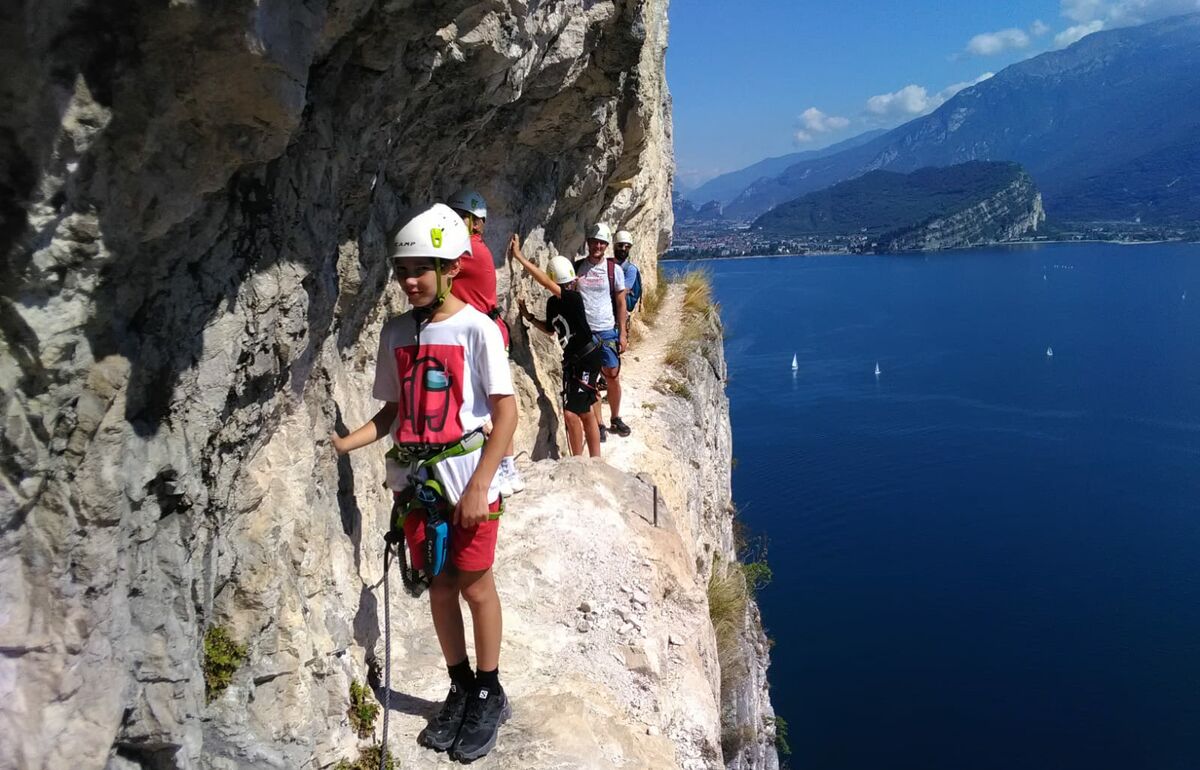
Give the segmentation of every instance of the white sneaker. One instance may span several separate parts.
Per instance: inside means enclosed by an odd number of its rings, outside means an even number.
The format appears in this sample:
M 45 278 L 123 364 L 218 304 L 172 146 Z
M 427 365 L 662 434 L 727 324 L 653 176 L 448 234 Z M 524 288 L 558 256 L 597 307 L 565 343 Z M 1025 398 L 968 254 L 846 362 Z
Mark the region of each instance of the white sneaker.
M 522 492 L 526 486 L 514 462 L 510 461 L 508 467 L 507 482 L 511 489 L 511 494 Z
M 510 477 L 506 469 L 506 465 L 502 462 L 496 473 L 495 481 L 499 489 L 501 496 L 505 497 L 509 497 L 513 495 L 514 491 L 510 481 Z

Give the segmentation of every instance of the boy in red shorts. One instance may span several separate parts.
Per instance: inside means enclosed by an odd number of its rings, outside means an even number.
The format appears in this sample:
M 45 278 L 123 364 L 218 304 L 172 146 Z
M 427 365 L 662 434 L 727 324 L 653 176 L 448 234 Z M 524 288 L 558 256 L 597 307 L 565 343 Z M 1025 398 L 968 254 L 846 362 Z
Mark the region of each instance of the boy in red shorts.
M 503 617 L 492 571 L 501 498 L 495 480 L 503 452 L 516 427 L 516 405 L 501 333 L 493 321 L 450 293 L 450 285 L 459 269 L 459 257 L 470 256 L 470 238 L 462 219 L 444 204 L 433 204 L 410 218 L 392 240 L 391 266 L 413 309 L 386 322 L 381 332 L 373 395 L 385 404 L 371 420 L 344 438 L 333 437 L 334 448 L 342 454 L 370 444 L 389 432 L 396 446 L 389 453 L 388 484 L 399 496 L 436 486 L 442 490 L 449 521 L 449 558 L 443 570 L 431 578 L 429 586 L 432 619 L 451 679 L 450 691 L 442 707 L 417 738 L 421 744 L 448 752 L 460 762 L 480 758 L 494 747 L 499 726 L 512 713 L 497 674 Z M 424 568 L 425 512 L 413 508 L 403 523 L 414 570 Z M 467 654 L 459 596 L 467 601 L 473 620 L 477 667 L 473 672 Z M 490 415 L 493 427 L 487 442 L 481 442 L 482 427 Z M 442 453 L 450 455 L 430 465 L 424 464 Z

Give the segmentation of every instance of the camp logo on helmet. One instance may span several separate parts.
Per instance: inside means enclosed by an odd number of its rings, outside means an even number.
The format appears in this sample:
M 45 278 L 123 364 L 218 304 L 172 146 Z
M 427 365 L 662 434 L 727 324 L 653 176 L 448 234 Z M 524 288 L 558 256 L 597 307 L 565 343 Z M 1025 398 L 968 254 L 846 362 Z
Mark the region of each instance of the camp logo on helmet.
M 432 244 L 434 248 L 439 248 L 442 246 L 443 238 L 443 232 L 442 228 L 431 228 L 430 233 Z

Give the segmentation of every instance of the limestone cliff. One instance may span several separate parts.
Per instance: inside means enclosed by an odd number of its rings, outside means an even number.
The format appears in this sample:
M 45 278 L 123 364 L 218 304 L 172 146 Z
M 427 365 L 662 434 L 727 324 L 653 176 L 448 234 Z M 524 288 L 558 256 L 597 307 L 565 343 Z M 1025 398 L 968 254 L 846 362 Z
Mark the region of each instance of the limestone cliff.
M 409 0 L 233 0 L 223 3 L 76 0 L 26 1 L 0 20 L 0 476 L 0 727 L 6 736 L 1 768 L 328 768 L 359 744 L 347 720 L 348 689 L 381 654 L 380 533 L 387 519 L 378 462 L 333 458 L 325 436 L 368 417 L 373 348 L 381 321 L 400 304 L 383 258 L 386 238 L 404 208 L 470 184 L 490 200 L 489 243 L 500 254 L 509 231 L 521 231 L 534 254 L 577 252 L 586 223 L 603 218 L 633 230 L 647 282 L 670 231 L 671 113 L 662 70 L 668 24 L 664 2 L 413 2 Z M 526 340 L 518 326 L 515 343 L 523 428 L 518 441 L 538 458 L 559 454 L 550 342 Z M 204 631 L 220 626 L 248 650 L 228 689 L 207 703 L 201 662 Z M 711 746 L 702 723 L 696 741 L 652 745 L 629 738 L 629 767 L 691 762 L 686 746 Z M 562 584 L 550 575 L 525 587 L 548 596 Z M 627 707 L 610 699 L 614 723 L 629 732 Z M 428 702 L 410 697 L 399 706 L 419 714 Z M 529 294 L 504 274 L 503 292 Z M 530 703 L 549 696 L 532 682 Z
M 927 251 L 960 248 L 1011 241 L 1037 231 L 1045 219 L 1042 197 L 1029 176 L 1022 171 L 1019 177 L 997 192 L 967 208 L 949 215 L 932 219 L 910 228 L 890 232 L 880 236 L 876 246 L 877 252 Z

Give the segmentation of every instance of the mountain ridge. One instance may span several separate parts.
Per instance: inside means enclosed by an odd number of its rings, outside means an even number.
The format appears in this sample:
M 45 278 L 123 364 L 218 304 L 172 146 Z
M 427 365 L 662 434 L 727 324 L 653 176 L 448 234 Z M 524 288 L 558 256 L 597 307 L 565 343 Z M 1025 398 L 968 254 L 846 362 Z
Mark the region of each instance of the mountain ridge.
M 887 133 L 888 129 L 873 129 L 819 149 L 809 150 L 766 158 L 743 168 L 721 174 L 701 184 L 693 190 L 683 193 L 682 197 L 698 205 L 714 200 L 726 205 L 751 184 L 760 179 L 773 177 L 797 162 L 822 158 L 861 145 Z
M 1089 35 L 1066 49 L 1045 53 L 1006 68 L 993 77 L 960 92 L 936 109 L 860 146 L 793 165 L 775 178 L 755 182 L 726 207 L 727 216 L 749 218 L 783 202 L 875 169 L 910 171 L 925 166 L 941 166 L 973 160 L 1013 160 L 1025 166 L 1043 192 L 1049 212 L 1061 220 L 1086 216 L 1117 219 L 1158 218 L 1161 212 L 1178 212 L 1200 190 L 1200 180 L 1189 180 L 1162 194 L 1155 206 L 1145 206 L 1134 191 L 1143 186 L 1139 177 L 1129 180 L 1131 193 L 1112 196 L 1101 209 L 1071 196 L 1077 185 L 1126 164 L 1136 172 L 1139 160 L 1180 144 L 1200 130 L 1200 17 L 1199 13 Z

